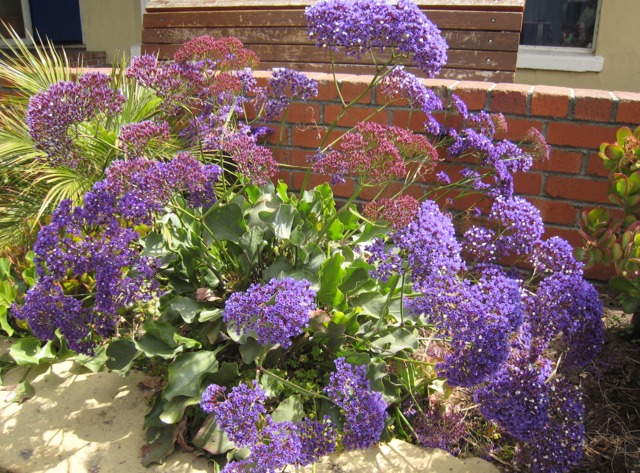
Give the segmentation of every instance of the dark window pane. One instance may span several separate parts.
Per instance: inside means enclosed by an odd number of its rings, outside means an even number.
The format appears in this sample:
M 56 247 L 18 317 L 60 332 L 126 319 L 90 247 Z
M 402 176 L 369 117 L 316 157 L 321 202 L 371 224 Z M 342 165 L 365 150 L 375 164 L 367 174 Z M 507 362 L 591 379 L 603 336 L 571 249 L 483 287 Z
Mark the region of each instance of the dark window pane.
M 593 45 L 595 24 L 598 7 L 598 0 L 526 0 L 524 19 L 520 43 L 524 45 L 547 46 L 559 46 L 589 48 Z

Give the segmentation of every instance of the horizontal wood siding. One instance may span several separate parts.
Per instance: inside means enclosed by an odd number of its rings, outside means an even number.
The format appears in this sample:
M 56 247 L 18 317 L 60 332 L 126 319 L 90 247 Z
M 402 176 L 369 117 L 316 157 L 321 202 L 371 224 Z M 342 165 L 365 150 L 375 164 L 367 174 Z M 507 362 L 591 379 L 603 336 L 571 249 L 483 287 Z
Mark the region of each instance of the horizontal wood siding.
M 261 60 L 260 69 L 287 67 L 325 72 L 329 70 L 330 60 L 326 50 L 316 48 L 307 35 L 303 6 L 314 3 L 304 0 L 252 1 L 200 2 L 185 0 L 152 0 L 143 19 L 142 53 L 158 54 L 161 59 L 170 59 L 175 51 L 186 41 L 196 36 L 209 35 L 216 37 L 236 36 L 249 48 L 255 51 Z M 496 82 L 513 81 L 522 19 L 523 0 L 424 0 L 417 2 L 429 17 L 442 31 L 449 45 L 449 62 L 438 77 L 465 80 L 487 80 Z M 371 64 L 351 56 L 336 54 L 337 71 L 351 73 L 372 73 Z

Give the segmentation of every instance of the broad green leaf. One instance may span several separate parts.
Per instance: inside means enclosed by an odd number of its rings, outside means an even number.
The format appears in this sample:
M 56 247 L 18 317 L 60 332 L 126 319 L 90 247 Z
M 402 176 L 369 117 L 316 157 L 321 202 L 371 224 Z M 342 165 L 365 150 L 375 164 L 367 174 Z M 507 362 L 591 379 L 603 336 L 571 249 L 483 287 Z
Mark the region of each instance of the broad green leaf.
M 200 313 L 198 320 L 201 323 L 209 321 L 214 321 L 219 319 L 222 317 L 223 313 L 222 309 L 211 309 L 209 310 L 202 310 Z
M 160 420 L 166 424 L 174 424 L 178 422 L 183 418 L 186 408 L 192 405 L 198 404 L 200 401 L 200 397 L 192 397 L 178 396 L 164 404 L 164 408 L 162 413 L 160 416 Z
M 634 288 L 633 284 L 625 278 L 621 276 L 614 276 L 609 282 L 609 286 L 614 290 L 618 292 L 625 293 L 630 293 Z
M 204 351 L 184 353 L 178 356 L 174 362 L 169 366 L 168 371 L 167 384 L 163 391 L 163 396 L 168 402 L 177 396 L 197 397 L 200 393 L 200 386 L 202 378 L 208 373 L 213 373 L 217 371 L 218 367 L 218 362 L 216 358 L 216 352 Z
M 21 403 L 29 398 L 33 397 L 35 391 L 33 387 L 30 383 L 28 379 L 24 379 L 24 380 L 17 384 L 14 388 L 11 393 L 7 398 L 7 401 L 13 403 Z
M 228 362 L 224 361 L 226 362 L 222 362 L 218 371 L 210 375 L 205 379 L 211 384 L 217 384 L 221 386 L 228 386 L 235 383 L 238 379 L 240 375 L 238 368 L 238 364 L 235 362 Z
M 372 343 L 373 346 L 382 352 L 390 353 L 394 354 L 401 351 L 407 351 L 405 350 L 414 351 L 418 346 L 418 342 L 415 336 L 407 329 L 403 327 L 397 327 L 397 328 L 376 339 Z
M 287 192 L 288 188 L 287 184 L 285 183 L 281 180 L 279 180 L 277 185 L 276 186 L 275 190 L 281 200 L 285 203 L 289 203 L 290 198 Z
M 175 450 L 175 442 L 177 434 L 177 426 L 173 425 L 170 425 L 165 427 L 153 427 L 148 433 L 152 434 L 155 438 L 153 442 L 143 446 L 142 449 L 142 466 L 147 467 L 154 463 L 162 464 L 165 458 Z
M 245 364 L 251 364 L 255 362 L 257 358 L 265 352 L 266 347 L 262 346 L 255 338 L 251 337 L 246 337 L 246 341 L 240 344 L 239 349 L 242 360 Z
M 164 359 L 171 359 L 184 350 L 179 346 L 172 340 L 170 341 L 172 342 L 171 346 L 150 333 L 145 333 L 140 339 L 136 341 L 136 347 L 141 351 L 149 358 L 156 356 L 158 356 Z
M 289 240 L 291 235 L 292 229 L 297 225 L 300 220 L 298 212 L 292 205 L 287 204 L 283 204 L 278 206 L 275 212 L 260 212 L 259 216 L 261 220 L 268 224 L 273 231 L 277 239 L 282 240 Z
M 176 296 L 172 301 L 170 305 L 172 310 L 174 310 L 178 312 L 186 323 L 192 323 L 197 315 L 202 310 L 204 306 L 196 301 L 192 298 L 181 296 Z
M 277 377 L 272 376 L 268 373 L 264 373 L 260 379 L 260 385 L 268 397 L 275 397 L 279 396 L 283 389 L 284 385 Z M 286 374 L 279 370 L 272 370 L 275 374 L 281 377 L 286 377 Z
M 293 422 L 300 422 L 305 416 L 303 401 L 296 395 L 292 395 L 280 403 L 272 415 L 272 419 L 276 422 L 290 421 Z
M 6 258 L 0 258 L 0 279 L 4 279 L 10 277 L 10 261 Z
M 320 288 L 316 296 L 317 299 L 320 303 L 335 307 L 339 306 L 344 299 L 344 295 L 338 288 L 347 272 L 341 267 L 344 257 L 340 254 L 334 254 L 331 258 L 327 259 L 321 266 L 320 271 Z
M 162 235 L 158 233 L 154 232 L 150 232 L 141 242 L 143 247 L 142 255 L 157 258 L 161 258 L 165 256 L 169 253 L 169 249 Z
M 252 227 L 249 232 L 245 233 L 239 240 L 239 244 L 243 251 L 249 265 L 257 265 L 259 261 L 259 257 L 267 243 L 264 239 L 264 235 L 263 230 L 259 227 Z
M 9 337 L 10 337 L 14 334 L 14 330 L 12 326 L 9 324 L 7 316 L 8 310 L 8 308 L 2 305 L 0 305 L 0 329 L 1 329 L 6 332 Z
M 75 357 L 74 361 L 78 364 L 86 368 L 95 373 L 101 371 L 105 366 L 108 359 L 106 347 L 102 346 L 96 348 L 94 353 L 92 356 L 80 354 Z
M 56 356 L 53 350 L 53 345 L 51 341 L 49 341 L 43 346 L 41 346 L 41 341 L 34 337 L 27 337 L 17 340 L 10 348 L 9 353 L 16 363 L 21 366 L 36 366 L 40 364 L 40 362 L 48 362 L 54 360 Z
M 640 297 L 625 297 L 622 302 L 622 308 L 625 313 L 632 314 L 636 312 L 640 311 Z
M 215 415 L 210 415 L 204 422 L 199 430 L 193 439 L 194 445 L 214 455 L 222 454 L 236 447 L 231 441 L 226 433 L 216 424 Z
M 216 241 L 223 241 L 225 240 L 236 241 L 248 230 L 243 215 L 242 208 L 237 203 L 232 203 L 225 206 L 215 208 L 210 214 L 205 217 L 204 221 L 205 225 L 204 239 L 205 243 L 210 244 Z
M 37 278 L 35 266 L 31 266 L 27 268 L 21 273 L 23 279 L 27 284 L 30 287 L 34 286 L 36 283 Z
M 342 239 L 344 235 L 344 224 L 337 219 L 331 223 L 326 233 L 327 237 L 330 240 L 334 241 L 338 241 Z
M 11 283 L 6 280 L 2 280 L 4 281 L 0 281 L 0 305 L 9 308 L 15 299 L 17 294 L 15 289 Z
M 126 376 L 130 370 L 134 362 L 142 352 L 138 350 L 135 343 L 133 341 L 124 339 L 119 339 L 110 343 L 106 351 L 108 359 L 106 363 L 106 367 L 122 376 Z

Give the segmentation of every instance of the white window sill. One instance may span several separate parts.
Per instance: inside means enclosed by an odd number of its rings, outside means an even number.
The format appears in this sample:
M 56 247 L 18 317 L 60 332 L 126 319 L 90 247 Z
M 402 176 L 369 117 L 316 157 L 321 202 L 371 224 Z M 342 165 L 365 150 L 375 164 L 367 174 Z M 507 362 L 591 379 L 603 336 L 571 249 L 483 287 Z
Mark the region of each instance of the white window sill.
M 601 72 L 604 64 L 604 58 L 601 56 L 595 56 L 590 50 L 578 48 L 544 47 L 531 46 L 520 46 L 517 58 L 517 69 L 526 69 L 549 70 L 573 72 Z

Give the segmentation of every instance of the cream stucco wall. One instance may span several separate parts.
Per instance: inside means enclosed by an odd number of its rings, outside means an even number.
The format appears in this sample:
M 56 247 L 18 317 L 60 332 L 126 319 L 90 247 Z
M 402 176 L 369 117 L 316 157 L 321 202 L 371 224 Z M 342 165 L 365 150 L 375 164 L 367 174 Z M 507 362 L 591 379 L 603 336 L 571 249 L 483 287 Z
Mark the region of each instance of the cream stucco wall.
M 569 87 L 640 92 L 640 42 L 638 38 L 638 25 L 640 25 L 640 0 L 600 0 L 602 4 L 595 54 L 604 58 L 603 70 L 599 72 L 568 72 L 520 69 L 516 70 L 516 82 L 529 84 L 552 85 Z
M 80 0 L 83 33 L 85 45 L 89 51 L 105 51 L 107 55 L 107 62 L 112 63 L 119 54 L 124 53 L 130 57 L 131 47 L 141 42 L 142 24 L 141 0 Z

